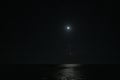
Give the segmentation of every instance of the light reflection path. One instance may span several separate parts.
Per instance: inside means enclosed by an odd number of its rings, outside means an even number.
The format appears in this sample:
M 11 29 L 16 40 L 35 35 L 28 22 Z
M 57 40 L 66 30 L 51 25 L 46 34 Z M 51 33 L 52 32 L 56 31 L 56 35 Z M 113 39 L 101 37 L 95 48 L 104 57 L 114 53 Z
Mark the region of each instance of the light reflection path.
M 64 68 L 59 71 L 58 72 L 56 78 L 57 76 L 57 80 L 87 80 L 80 77 L 83 75 L 81 75 L 79 70 L 76 69 L 76 67 L 80 67 L 80 64 L 64 64 L 60 66 L 60 67 Z
M 60 66 L 65 67 L 71 68 L 80 66 L 80 64 L 64 64 Z

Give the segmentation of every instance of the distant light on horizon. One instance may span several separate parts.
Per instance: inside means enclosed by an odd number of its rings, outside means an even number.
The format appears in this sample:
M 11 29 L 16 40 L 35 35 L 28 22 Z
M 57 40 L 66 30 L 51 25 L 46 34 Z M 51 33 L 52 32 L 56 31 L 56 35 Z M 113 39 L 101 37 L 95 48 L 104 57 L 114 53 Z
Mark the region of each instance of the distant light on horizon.
M 66 67 L 72 67 L 70 68 L 74 67 L 82 66 L 79 64 L 64 64 L 61 66 Z

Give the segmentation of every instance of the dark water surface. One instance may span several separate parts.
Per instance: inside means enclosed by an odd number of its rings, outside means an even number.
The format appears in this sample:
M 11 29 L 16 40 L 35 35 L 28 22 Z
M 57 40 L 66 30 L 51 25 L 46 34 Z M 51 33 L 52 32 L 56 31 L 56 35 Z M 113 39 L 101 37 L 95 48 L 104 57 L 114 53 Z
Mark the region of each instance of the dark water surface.
M 33 80 L 107 80 L 111 79 L 116 80 L 116 79 L 118 80 L 119 76 L 120 69 L 120 65 L 117 65 L 113 64 L 115 65 L 103 64 L 93 64 L 95 65 L 91 64 L 42 64 L 38 65 L 32 65 L 34 66 L 28 65 L 24 66 L 24 70 L 20 70 L 20 69 L 19 67 L 19 71 L 22 71 L 23 74 L 18 75 L 20 76 L 19 78 L 23 77 L 22 75 L 24 75 L 24 79 L 26 78 L 26 80 L 30 79 Z
M 56 73 L 55 72 L 55 76 L 56 80 L 86 80 L 87 78 L 87 69 L 84 69 L 82 65 L 78 64 L 62 64 L 64 65 L 60 65 L 60 66 Z
M 27 76 L 30 78 L 31 76 L 31 80 L 33 77 L 33 79 L 46 80 L 87 80 L 88 70 L 87 65 L 73 64 L 59 64 L 61 65 L 57 64 L 51 64 L 53 65 L 49 64 L 45 64 L 35 67 L 30 68 L 29 66 L 25 66 L 24 68 L 24 72 L 31 72 L 29 73 L 25 73 L 27 74 L 31 74 Z M 35 73 L 38 72 L 37 74 Z M 33 76 L 34 74 L 34 78 Z

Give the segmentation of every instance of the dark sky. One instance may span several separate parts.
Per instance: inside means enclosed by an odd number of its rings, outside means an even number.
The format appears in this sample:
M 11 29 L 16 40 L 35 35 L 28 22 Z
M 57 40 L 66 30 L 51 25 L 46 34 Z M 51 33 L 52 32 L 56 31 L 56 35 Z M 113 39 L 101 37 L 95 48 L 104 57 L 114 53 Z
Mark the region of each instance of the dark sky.
M 119 50 L 118 41 L 119 43 L 118 36 L 118 31 L 119 30 L 115 31 L 115 27 L 113 27 L 112 10 L 112 1 L 110 0 L 109 2 L 104 0 L 105 1 L 91 0 L 83 0 L 75 1 L 67 0 L 63 1 L 59 0 L 50 1 L 43 0 L 45 1 L 37 0 L 31 0 L 33 1 L 20 2 L 16 2 L 16 4 L 12 5 L 13 3 L 12 2 L 8 2 L 8 6 L 9 14 L 14 16 L 10 16 L 8 20 L 8 24 L 13 24 L 16 26 L 15 29 L 15 35 L 16 49 L 15 47 L 16 53 L 16 63 L 119 63 Z M 64 29 L 66 25 L 71 25 L 72 29 L 72 31 L 68 33 Z M 70 46 L 71 48 L 72 56 L 69 56 L 67 51 Z

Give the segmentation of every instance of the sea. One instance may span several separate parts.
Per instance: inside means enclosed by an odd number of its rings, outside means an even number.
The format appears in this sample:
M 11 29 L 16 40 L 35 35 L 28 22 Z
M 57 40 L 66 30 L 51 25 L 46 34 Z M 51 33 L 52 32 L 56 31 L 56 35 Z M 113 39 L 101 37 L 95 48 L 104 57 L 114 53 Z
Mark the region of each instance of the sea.
M 20 65 L 17 69 L 20 74 L 18 75 L 19 77 L 17 78 L 21 79 L 30 80 L 28 79 L 33 80 L 107 80 L 111 79 L 116 80 L 116 78 L 119 78 L 120 67 L 119 65 L 105 64 L 32 64 L 34 65 L 29 64 L 27 65 L 23 65 L 25 66 L 21 68 Z

